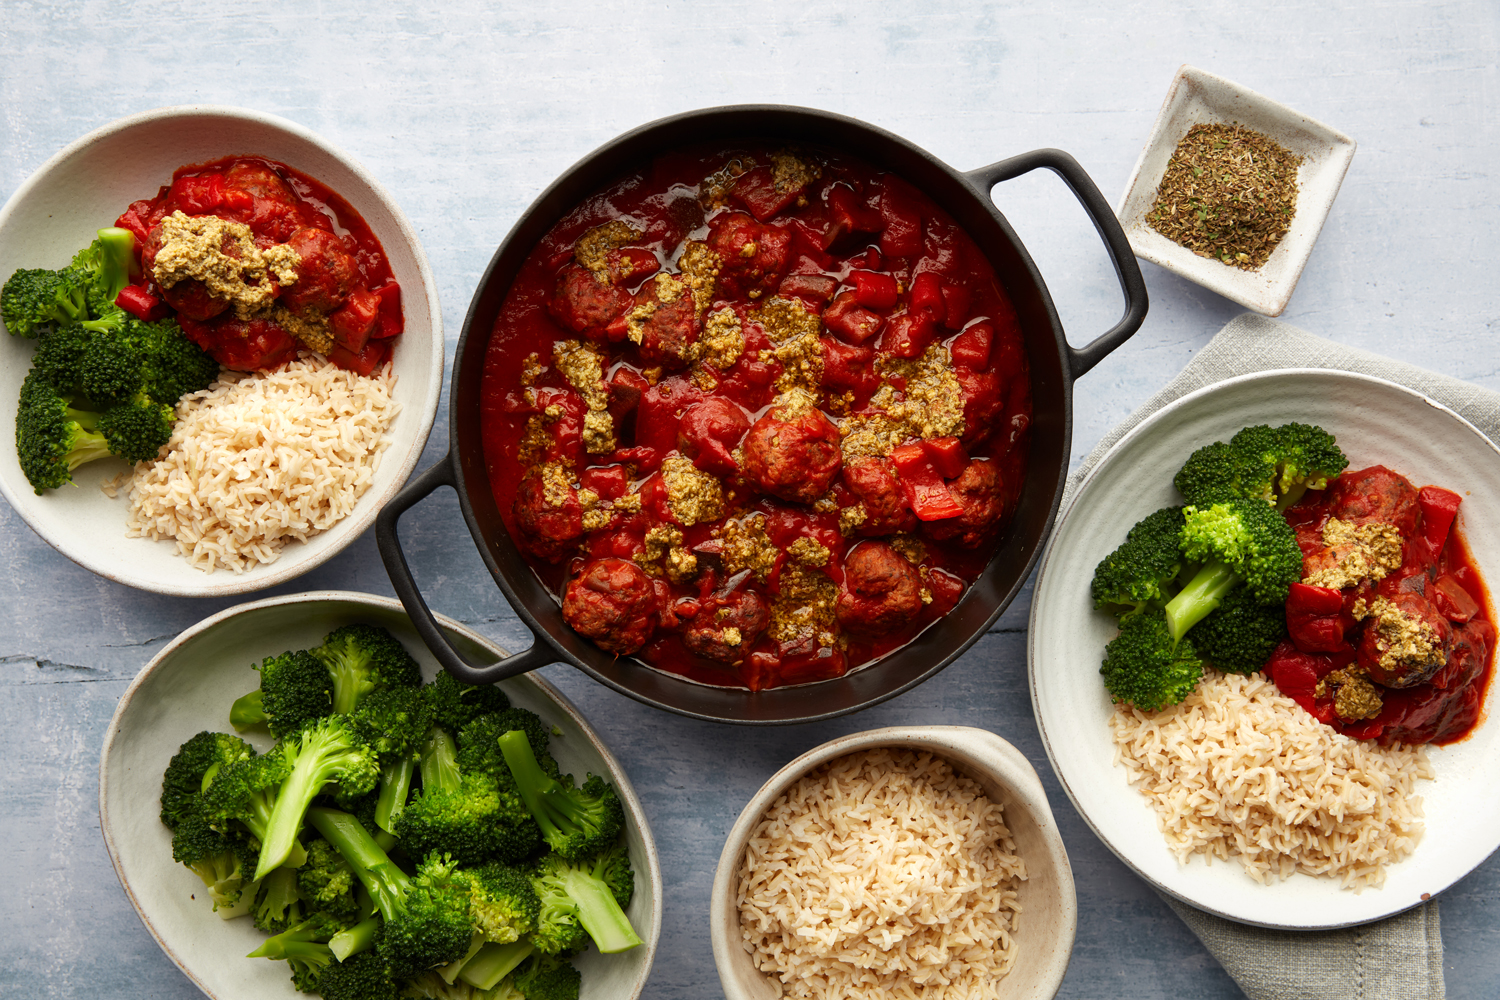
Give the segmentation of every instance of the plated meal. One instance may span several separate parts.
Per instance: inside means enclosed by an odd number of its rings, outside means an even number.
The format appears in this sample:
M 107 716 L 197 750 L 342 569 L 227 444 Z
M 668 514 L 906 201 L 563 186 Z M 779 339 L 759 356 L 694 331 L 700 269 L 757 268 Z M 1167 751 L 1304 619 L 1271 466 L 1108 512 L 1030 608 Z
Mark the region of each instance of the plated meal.
M 1075 636 L 1032 639 L 1032 671 L 1039 721 L 1064 784 L 1101 837 L 1146 877 L 1191 902 L 1242 920 L 1280 926 L 1335 926 L 1397 912 L 1440 889 L 1484 856 L 1471 819 L 1456 816 L 1495 735 L 1484 723 L 1493 645 L 1492 612 L 1478 571 L 1494 554 L 1480 526 L 1497 512 L 1483 491 L 1496 470 L 1494 447 L 1459 418 L 1401 387 L 1349 373 L 1292 371 L 1247 376 L 1183 398 L 1134 429 L 1085 484 L 1049 555 L 1033 613 L 1045 620 L 1061 613 L 1059 565 L 1095 582 L 1070 606 Z M 1060 697 L 1086 698 L 1076 726 L 1059 719 Z M 1102 516 L 1100 505 L 1123 489 L 1133 500 Z M 1083 543 L 1075 516 L 1098 518 Z M 1064 669 L 1059 656 L 1092 660 Z
M 482 408 L 485 451 L 495 503 L 535 572 L 559 596 L 567 624 L 605 649 L 700 682 L 755 690 L 838 677 L 903 645 L 951 609 L 983 568 L 1016 505 L 1025 474 L 1031 409 L 1028 365 L 1014 311 L 984 255 L 941 209 L 898 177 L 846 156 L 812 148 L 721 145 L 665 155 L 581 204 L 546 234 L 512 283 L 486 357 Z
M 348 203 L 311 178 L 270 159 L 241 156 L 179 168 L 153 198 L 137 200 L 66 267 L 19 269 L 0 288 L 0 313 L 11 335 L 38 340 L 17 410 L 16 441 L 21 469 L 37 494 L 70 483 L 78 466 L 110 455 L 134 464 L 134 472 L 105 483 L 107 494 L 127 493 L 129 535 L 172 540 L 190 564 L 209 573 L 222 566 L 237 573 L 277 559 L 284 544 L 327 530 L 349 513 L 371 482 L 397 411 L 389 356 L 403 329 L 399 290 L 378 240 Z

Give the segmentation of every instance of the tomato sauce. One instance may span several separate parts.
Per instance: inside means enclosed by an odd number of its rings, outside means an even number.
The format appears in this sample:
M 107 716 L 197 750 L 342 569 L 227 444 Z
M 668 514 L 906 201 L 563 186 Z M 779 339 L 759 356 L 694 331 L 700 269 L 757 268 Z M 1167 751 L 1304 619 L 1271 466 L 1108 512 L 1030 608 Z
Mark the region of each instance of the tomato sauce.
M 310 322 L 317 349 L 341 367 L 366 375 L 385 363 L 404 327 L 399 288 L 381 243 L 357 211 L 344 198 L 320 182 L 284 164 L 263 157 L 235 156 L 179 168 L 154 197 L 133 202 L 115 224 L 135 233 L 140 263 L 148 265 L 157 246 L 162 220 L 179 211 L 192 218 L 215 217 L 248 226 L 258 249 L 288 244 L 299 252 L 299 280 L 275 291 L 288 312 L 239 317 L 194 281 L 179 282 L 170 288 L 159 288 L 146 265 L 140 279 L 122 292 L 117 304 L 144 319 L 155 320 L 175 315 L 184 333 L 223 365 L 242 370 L 270 369 L 294 357 L 302 344 L 286 327 L 295 323 L 288 313 Z
M 520 268 L 493 329 L 484 365 L 481 423 L 492 491 L 508 528 L 539 578 L 559 597 L 568 623 L 606 650 L 703 683 L 757 689 L 834 678 L 904 645 L 952 608 L 982 570 L 1014 510 L 1024 480 L 1031 409 L 1028 365 L 1015 314 L 988 261 L 950 217 L 900 178 L 832 151 L 751 145 L 673 151 L 584 201 L 552 228 Z
M 1290 639 L 1279 646 L 1265 668 L 1280 689 L 1326 725 L 1355 738 L 1391 743 L 1452 743 L 1468 736 L 1480 719 L 1485 693 L 1493 675 L 1496 633 L 1488 592 L 1454 518 L 1462 498 L 1447 490 L 1429 486 L 1417 491 L 1397 475 L 1379 466 L 1345 474 L 1325 491 L 1311 492 L 1285 512 L 1310 565 L 1316 565 L 1323 527 L 1331 516 L 1356 520 L 1376 519 L 1397 525 L 1402 541 L 1401 565 L 1375 584 L 1367 579 L 1341 590 L 1294 584 L 1286 606 Z M 1376 598 L 1426 610 L 1448 639 L 1446 660 L 1421 682 L 1402 687 L 1379 687 L 1381 705 L 1372 718 L 1343 719 L 1324 680 L 1338 671 L 1368 663 L 1371 623 L 1359 618 Z

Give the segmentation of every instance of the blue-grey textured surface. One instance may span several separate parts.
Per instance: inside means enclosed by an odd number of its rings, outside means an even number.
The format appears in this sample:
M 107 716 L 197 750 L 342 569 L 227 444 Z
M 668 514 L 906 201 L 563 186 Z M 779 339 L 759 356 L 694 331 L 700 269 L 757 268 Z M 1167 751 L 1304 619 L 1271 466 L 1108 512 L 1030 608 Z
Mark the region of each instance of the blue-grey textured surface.
M 155 106 L 201 102 L 244 105 L 294 119 L 349 151 L 392 191 L 422 235 L 440 286 L 450 359 L 470 294 L 498 241 L 534 196 L 578 157 L 621 131 L 668 113 L 727 102 L 791 102 L 850 114 L 902 134 L 964 170 L 1039 146 L 1071 151 L 1113 202 L 1122 190 L 1176 67 L 1189 62 L 1280 100 L 1356 138 L 1360 149 L 1284 319 L 1312 332 L 1500 389 L 1494 344 L 1500 321 L 1494 266 L 1500 199 L 1496 177 L 1500 8 L 1492 2 L 1101 3 L 1047 0 L 1026 4 L 757 2 L 515 4 L 449 0 L 432 13 L 343 0 L 291 4 L 82 2 L 60 5 L 0 0 L 0 197 L 7 197 L 56 149 L 111 119 Z M 101 735 L 128 681 L 175 633 L 230 603 L 161 598 L 99 580 L 55 554 L 7 508 L 0 508 L 0 593 L 0 971 L 0 996 L 186 998 L 198 993 L 151 942 L 116 881 L 98 832 L 96 770 Z M 648 998 L 691 1000 L 720 995 L 703 916 L 721 840 L 745 799 L 785 760 L 834 735 L 896 722 L 986 726 L 1016 743 L 1043 774 L 1076 870 L 1081 922 L 1063 997 L 1237 997 L 1238 990 L 1167 907 L 1094 839 L 1051 777 L 1031 713 L 1025 678 L 1026 591 L 991 633 L 933 681 L 878 708 L 826 724 L 755 731 L 680 720 L 644 708 L 556 665 L 545 673 L 581 706 L 627 766 L 651 816 L 666 870 L 666 922 Z M 1238 307 L 1145 264 L 1153 306 L 1142 332 L 1078 384 L 1074 459 L 1171 377 Z M 1050 174 L 1005 183 L 995 195 L 1038 261 L 1075 343 L 1113 323 L 1120 297 L 1091 225 Z M 449 493 L 430 499 L 402 522 L 408 553 L 433 606 L 518 649 L 529 641 L 485 573 Z M 1500 862 L 1492 859 L 1442 897 L 1448 997 L 1469 1000 L 1500 995 Z M 284 591 L 323 588 L 391 592 L 370 536 Z M 446 401 L 422 468 L 447 449 Z

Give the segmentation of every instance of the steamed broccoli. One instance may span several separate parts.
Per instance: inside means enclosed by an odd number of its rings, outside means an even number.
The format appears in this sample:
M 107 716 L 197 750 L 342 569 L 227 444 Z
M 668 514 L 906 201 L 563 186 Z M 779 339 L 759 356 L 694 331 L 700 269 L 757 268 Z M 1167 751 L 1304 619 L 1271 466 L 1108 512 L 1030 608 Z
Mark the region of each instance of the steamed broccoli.
M 108 441 L 98 429 L 98 413 L 74 407 L 76 400 L 62 395 L 49 382 L 30 371 L 23 382 L 18 405 L 16 425 L 16 445 L 20 468 L 37 495 L 71 481 L 73 471 L 85 463 L 106 457 L 110 454 Z
M 499 737 L 514 729 L 523 732 L 541 769 L 552 778 L 560 777 L 560 769 L 549 752 L 550 734 L 548 725 L 532 711 L 518 707 L 513 707 L 476 717 L 457 733 L 457 763 L 464 773 L 485 773 L 494 778 L 501 788 L 515 788 L 515 781 L 500 749 Z
M 1174 639 L 1181 639 L 1186 632 L 1210 613 L 1230 591 L 1243 584 L 1257 603 L 1284 604 L 1290 584 L 1300 579 L 1304 561 L 1293 530 L 1275 509 L 1257 500 L 1234 500 L 1200 508 L 1190 505 L 1185 508 L 1181 544 L 1184 557 L 1203 564 L 1200 570 L 1166 606 L 1166 618 Z
M 422 688 L 395 687 L 367 694 L 351 718 L 358 732 L 378 755 L 381 773 L 378 798 L 374 813 L 375 822 L 383 830 L 394 834 L 396 821 L 405 809 L 420 748 L 432 726 L 432 710 Z
M 325 840 L 317 838 L 306 845 L 307 861 L 297 871 L 296 876 L 301 898 L 307 912 L 324 912 L 350 924 L 357 922 L 361 909 L 354 893 L 356 882 L 352 869 L 339 853 Z
M 1180 493 L 1192 504 L 1205 505 L 1223 501 L 1260 496 L 1261 485 L 1274 468 L 1264 461 L 1257 461 L 1228 442 L 1214 442 L 1193 452 L 1172 480 Z
M 479 865 L 491 860 L 510 862 L 519 861 L 539 848 L 542 835 L 528 810 L 528 804 L 514 788 L 501 788 L 493 777 L 481 772 L 463 774 L 456 763 L 453 741 L 444 731 L 434 726 L 421 752 L 422 787 L 395 822 L 397 839 L 416 857 L 435 852 L 447 853 L 463 865 Z
M 402 644 L 381 627 L 367 624 L 353 624 L 331 631 L 322 645 L 310 651 L 327 669 L 332 681 L 333 711 L 339 714 L 351 714 L 365 696 L 374 691 L 397 687 L 419 688 L 422 684 L 419 666 Z
M 261 677 L 260 692 L 264 719 L 272 734 L 280 738 L 296 733 L 309 723 L 331 713 L 332 704 L 332 685 L 327 671 L 319 660 L 306 651 L 290 651 L 264 659 L 258 669 Z M 249 718 L 247 708 L 242 718 Z
M 291 771 L 291 765 L 285 753 L 285 746 L 280 744 L 262 756 L 228 762 L 213 774 L 204 789 L 204 807 L 206 816 L 214 829 L 228 833 L 242 826 L 254 840 L 259 854 L 267 835 L 272 815 L 282 787 Z M 306 861 L 306 852 L 295 840 L 286 860 L 297 867 Z
M 1106 687 L 1115 702 L 1128 703 L 1148 713 L 1180 702 L 1195 689 L 1203 673 L 1191 640 L 1174 638 L 1163 612 L 1155 608 L 1123 618 L 1118 636 L 1107 645 L 1101 671 Z
M 113 308 L 118 295 L 130 281 L 131 273 L 138 269 L 135 257 L 136 238 L 131 231 L 116 226 L 97 230 L 96 240 L 76 254 L 66 270 L 81 283 L 87 307 L 96 317 Z
M 1260 604 L 1246 588 L 1239 588 L 1226 595 L 1217 608 L 1196 624 L 1187 634 L 1199 656 L 1219 670 L 1228 673 L 1248 674 L 1262 669 L 1279 643 L 1287 637 L 1284 604 Z
M 309 821 L 345 858 L 378 907 L 386 923 L 375 950 L 397 977 L 411 976 L 455 960 L 467 954 L 472 935 L 469 917 L 469 882 L 450 861 L 440 856 L 429 857 L 420 864 L 414 877 L 403 872 L 352 815 L 335 810 L 314 806 L 307 814 Z
M 469 870 L 471 900 L 470 919 L 476 933 L 488 941 L 500 944 L 515 942 L 535 929 L 540 909 L 540 903 L 529 875 L 521 869 L 498 863 L 491 863 Z
M 204 731 L 185 742 L 171 760 L 164 774 L 160 803 L 160 820 L 173 832 L 172 845 L 174 859 L 196 873 L 208 888 L 215 910 L 236 908 L 246 881 L 243 863 L 249 847 L 236 831 L 220 832 L 211 826 L 204 803 L 203 788 L 224 765 L 252 757 L 255 751 L 242 740 L 230 735 Z
M 589 775 L 581 788 L 573 786 L 572 777 L 554 778 L 542 769 L 525 731 L 513 730 L 499 737 L 498 742 L 521 797 L 551 849 L 565 859 L 580 859 L 596 853 L 611 844 L 623 828 L 623 808 L 614 790 L 599 776 Z
M 401 987 L 392 976 L 389 966 L 376 952 L 367 950 L 356 953 L 344 960 L 335 962 L 323 969 L 316 982 L 316 989 L 324 1000 L 400 1000 Z
M 578 1000 L 582 977 L 571 964 L 560 956 L 538 954 L 514 973 L 510 982 L 524 1000 Z
M 304 916 L 297 869 L 284 867 L 270 872 L 260 883 L 252 911 L 255 927 L 271 934 L 278 934 L 301 922 Z
M 13 336 L 35 338 L 54 325 L 66 324 L 86 315 L 86 296 L 81 276 L 67 270 L 21 269 L 13 273 L 0 290 L 0 319 Z
M 270 937 L 247 956 L 287 961 L 292 970 L 292 981 L 303 993 L 319 990 L 322 973 L 334 963 L 334 956 L 327 942 L 342 928 L 340 922 L 326 914 L 314 914 L 306 919 L 298 921 Z
M 1184 565 L 1179 540 L 1184 521 L 1182 507 L 1167 507 L 1153 513 L 1133 526 L 1120 546 L 1097 565 L 1092 583 L 1094 606 L 1099 609 L 1123 610 L 1127 614 L 1139 611 L 1149 604 L 1159 606 L 1165 603 L 1175 591 L 1176 580 Z
M 162 447 L 169 442 L 176 417 L 174 405 L 154 402 L 142 394 L 112 406 L 100 416 L 97 427 L 110 453 L 132 464 L 156 458 Z
M 1230 445 L 1263 473 L 1253 488 L 1255 493 L 1285 509 L 1301 497 L 1307 489 L 1322 490 L 1348 466 L 1348 459 L 1337 446 L 1334 436 L 1319 427 L 1298 423 L 1290 423 L 1274 428 L 1261 424 L 1244 428 L 1231 438 Z
M 432 708 L 434 722 L 451 734 L 457 734 L 472 721 L 480 716 L 502 711 L 511 707 L 508 697 L 495 685 L 467 685 L 444 672 L 422 688 Z

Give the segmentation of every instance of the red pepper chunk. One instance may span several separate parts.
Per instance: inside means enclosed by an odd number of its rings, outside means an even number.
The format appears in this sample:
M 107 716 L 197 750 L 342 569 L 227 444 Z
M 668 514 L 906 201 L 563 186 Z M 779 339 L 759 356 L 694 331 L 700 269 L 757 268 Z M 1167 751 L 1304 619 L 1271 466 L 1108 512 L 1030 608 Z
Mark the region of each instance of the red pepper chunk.
M 922 443 L 929 459 L 944 479 L 953 479 L 958 477 L 969 463 L 969 457 L 958 438 L 950 436 L 936 439 L 926 439 Z
M 923 314 L 935 322 L 946 318 L 947 309 L 943 296 L 942 282 L 937 274 L 929 271 L 918 274 L 913 278 L 910 295 L 909 310 L 915 314 Z
M 1340 591 L 1330 588 L 1314 586 L 1298 582 L 1291 584 L 1286 605 L 1286 616 L 1288 631 L 1297 649 L 1304 653 L 1335 652 L 1345 648 L 1345 624 L 1343 620 L 1343 598 Z
M 146 322 L 153 322 L 163 319 L 173 311 L 160 297 L 151 293 L 144 285 L 127 285 L 121 291 L 115 301 L 116 305 Z
M 855 298 L 860 306 L 870 309 L 889 309 L 895 306 L 898 300 L 899 291 L 896 279 L 888 274 L 857 270 L 850 273 L 848 280 L 854 287 Z
M 909 506 L 922 521 L 936 521 L 959 516 L 964 513 L 964 508 L 953 496 L 922 443 L 901 445 L 892 451 L 891 458 L 897 470 L 899 482 Z
M 1423 515 L 1422 536 L 1427 543 L 1434 558 L 1442 551 L 1462 500 L 1461 496 L 1449 490 L 1429 485 L 1419 489 L 1417 500 Z
M 380 322 L 371 335 L 371 339 L 387 339 L 400 335 L 405 327 L 401 299 L 401 289 L 397 282 L 391 281 L 374 291 L 379 300 Z

